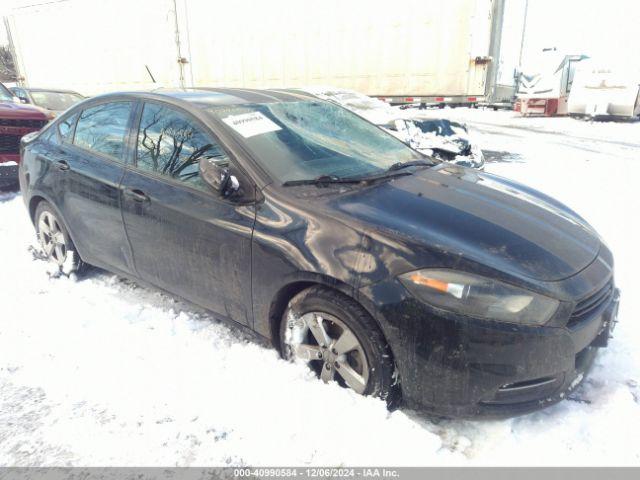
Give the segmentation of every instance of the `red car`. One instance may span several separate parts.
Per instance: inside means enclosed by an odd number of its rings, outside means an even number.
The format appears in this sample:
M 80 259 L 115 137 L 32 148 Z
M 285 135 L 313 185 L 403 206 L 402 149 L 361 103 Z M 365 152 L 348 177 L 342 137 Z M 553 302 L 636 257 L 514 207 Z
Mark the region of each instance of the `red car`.
M 13 96 L 7 88 L 0 83 L 0 189 L 17 186 L 18 180 L 18 163 L 20 158 L 19 151 L 21 137 L 31 132 L 40 130 L 49 120 L 49 116 L 43 111 L 35 107 L 23 105 L 13 102 Z

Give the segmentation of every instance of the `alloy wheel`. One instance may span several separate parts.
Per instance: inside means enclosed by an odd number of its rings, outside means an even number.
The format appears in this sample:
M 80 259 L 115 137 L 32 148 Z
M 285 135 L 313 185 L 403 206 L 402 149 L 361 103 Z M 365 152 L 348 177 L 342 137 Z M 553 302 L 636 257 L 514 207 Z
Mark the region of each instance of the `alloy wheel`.
M 361 394 L 365 392 L 369 376 L 369 367 L 364 350 L 360 342 L 350 328 L 342 321 L 336 317 L 327 313 L 319 312 L 309 312 L 299 317 L 290 316 L 285 335 L 285 342 L 289 348 L 288 357 L 302 360 L 308 363 L 310 367 L 316 371 L 325 383 L 335 380 L 340 384 L 350 388 Z
M 38 220 L 38 235 L 41 246 L 48 257 L 60 266 L 64 265 L 67 255 L 67 246 L 64 234 L 57 218 L 50 212 L 45 210 L 41 214 Z

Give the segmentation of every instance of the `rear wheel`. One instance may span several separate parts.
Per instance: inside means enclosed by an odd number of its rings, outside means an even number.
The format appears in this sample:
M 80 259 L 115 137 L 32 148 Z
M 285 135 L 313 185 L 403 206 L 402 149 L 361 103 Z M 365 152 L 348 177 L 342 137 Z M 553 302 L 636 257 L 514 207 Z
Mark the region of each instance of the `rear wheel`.
M 84 267 L 84 264 L 80 258 L 64 224 L 59 215 L 48 202 L 42 201 L 37 207 L 35 217 L 35 223 L 38 240 L 43 251 L 48 259 L 58 268 L 61 273 L 68 275 L 72 273 L 81 271 Z
M 355 301 L 339 292 L 323 287 L 312 287 L 298 294 L 291 300 L 281 323 L 280 334 L 280 341 L 283 358 L 291 360 L 297 359 L 304 361 L 326 383 L 333 381 L 360 394 L 371 395 L 385 399 L 390 406 L 395 404 L 400 390 L 394 380 L 394 368 L 390 350 L 380 330 L 368 313 Z

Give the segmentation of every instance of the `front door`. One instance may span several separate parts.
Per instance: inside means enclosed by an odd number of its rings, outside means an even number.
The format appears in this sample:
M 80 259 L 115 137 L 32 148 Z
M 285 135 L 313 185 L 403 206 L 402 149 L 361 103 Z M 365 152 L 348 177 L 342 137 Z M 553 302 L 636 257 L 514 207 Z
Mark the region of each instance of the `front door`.
M 149 102 L 144 104 L 137 139 L 135 166 L 128 168 L 122 183 L 122 200 L 124 224 L 132 247 L 136 269 L 142 279 L 235 321 L 252 326 L 251 291 L 251 239 L 255 216 L 254 205 L 244 206 L 222 198 L 200 179 L 198 165 L 200 158 L 214 158 L 226 164 L 231 160 L 207 129 L 188 113 L 161 103 Z

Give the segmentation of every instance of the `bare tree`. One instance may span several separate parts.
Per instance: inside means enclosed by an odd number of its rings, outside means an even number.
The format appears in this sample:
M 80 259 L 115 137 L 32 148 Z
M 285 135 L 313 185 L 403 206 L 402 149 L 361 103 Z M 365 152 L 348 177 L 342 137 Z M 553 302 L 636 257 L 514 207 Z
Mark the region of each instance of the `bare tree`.
M 10 51 L 8 47 L 0 45 L 0 81 L 17 81 L 17 75 L 15 65 Z

